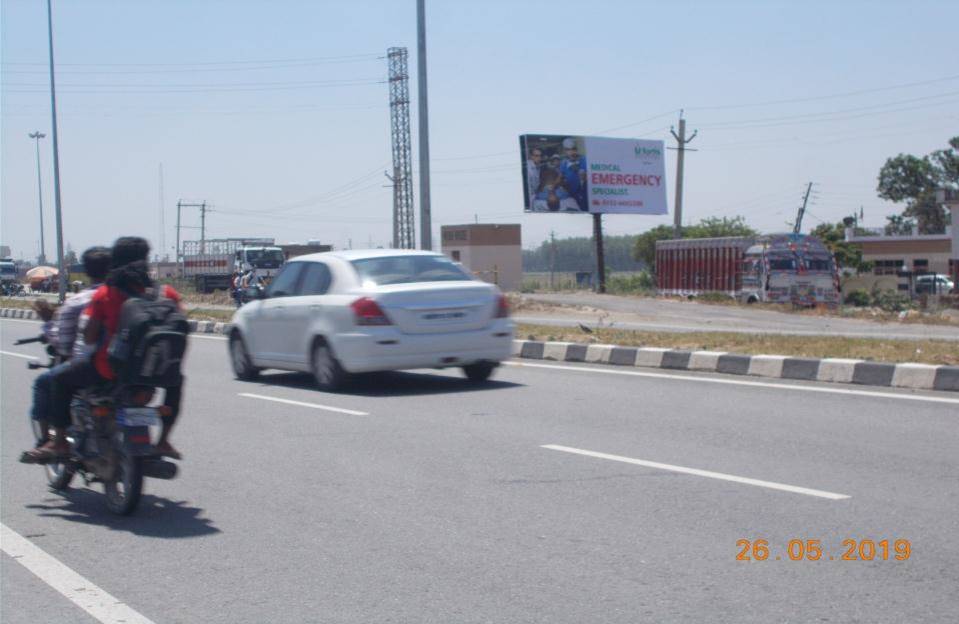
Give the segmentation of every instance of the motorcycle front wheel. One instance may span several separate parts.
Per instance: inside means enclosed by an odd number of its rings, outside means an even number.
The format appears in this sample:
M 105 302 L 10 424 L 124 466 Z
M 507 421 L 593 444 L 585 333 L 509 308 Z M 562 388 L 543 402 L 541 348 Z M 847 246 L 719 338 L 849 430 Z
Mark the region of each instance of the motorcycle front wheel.
M 138 504 L 141 496 L 143 480 L 142 467 L 139 458 L 131 456 L 121 449 L 117 454 L 117 463 L 112 479 L 104 482 L 104 488 L 107 501 L 107 506 L 110 511 L 118 515 L 128 515 L 134 511 Z

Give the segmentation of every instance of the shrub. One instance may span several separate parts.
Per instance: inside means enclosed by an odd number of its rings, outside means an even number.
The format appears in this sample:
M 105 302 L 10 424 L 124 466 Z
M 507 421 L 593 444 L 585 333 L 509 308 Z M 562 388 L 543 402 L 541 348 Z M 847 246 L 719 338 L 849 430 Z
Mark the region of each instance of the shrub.
M 910 297 L 894 291 L 886 290 L 881 290 L 873 294 L 873 299 L 872 304 L 887 312 L 899 312 L 909 309 L 913 307 L 913 303 Z
M 848 305 L 859 307 L 864 307 L 870 305 L 872 299 L 869 292 L 864 289 L 857 289 L 847 294 L 844 303 Z
M 647 293 L 655 289 L 655 283 L 653 278 L 647 271 L 628 275 L 612 275 L 607 278 L 607 292 L 611 294 L 624 294 Z
M 696 296 L 696 299 L 703 302 L 712 303 L 735 303 L 735 298 L 723 292 L 715 291 L 708 291 Z

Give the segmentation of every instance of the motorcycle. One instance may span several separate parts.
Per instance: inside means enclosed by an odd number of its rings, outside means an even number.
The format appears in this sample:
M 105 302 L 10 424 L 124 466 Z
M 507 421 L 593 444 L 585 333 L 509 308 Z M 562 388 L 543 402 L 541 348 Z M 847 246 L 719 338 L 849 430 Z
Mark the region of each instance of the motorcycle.
M 136 509 L 141 497 L 144 478 L 174 479 L 178 471 L 177 465 L 160 457 L 154 444 L 159 435 L 161 416 L 168 407 L 153 405 L 157 388 L 146 386 L 125 386 L 109 383 L 82 390 L 74 396 L 70 406 L 71 422 L 66 435 L 70 446 L 70 454 L 43 464 L 49 486 L 54 491 L 65 491 L 77 474 L 84 479 L 85 485 L 98 482 L 103 484 L 108 510 L 119 515 L 128 515 Z M 45 365 L 34 361 L 27 363 L 30 369 L 49 368 L 57 364 L 59 357 L 51 346 L 47 345 L 50 362 Z M 53 430 L 42 431 L 39 421 L 31 419 L 38 441 L 53 435 Z M 44 336 L 16 341 L 17 345 L 45 342 Z
M 27 293 L 26 292 L 23 284 L 16 282 L 4 282 L 2 285 L 2 292 L 3 296 L 12 297 L 25 297 Z

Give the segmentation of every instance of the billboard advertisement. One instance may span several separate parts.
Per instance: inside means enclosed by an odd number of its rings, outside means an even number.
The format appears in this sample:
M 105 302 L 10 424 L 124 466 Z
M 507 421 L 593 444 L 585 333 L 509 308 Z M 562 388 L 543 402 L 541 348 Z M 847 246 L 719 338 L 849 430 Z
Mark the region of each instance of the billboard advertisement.
M 667 213 L 664 145 L 663 141 L 563 135 L 528 135 L 520 136 L 525 212 L 537 212 L 641 214 L 659 215 Z

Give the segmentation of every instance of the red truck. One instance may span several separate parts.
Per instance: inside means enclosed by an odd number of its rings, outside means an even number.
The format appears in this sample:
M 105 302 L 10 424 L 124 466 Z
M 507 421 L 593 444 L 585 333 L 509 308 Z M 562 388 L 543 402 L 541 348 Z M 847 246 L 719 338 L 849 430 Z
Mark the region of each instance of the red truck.
M 665 240 L 656 242 L 656 278 L 659 295 L 695 296 L 707 292 L 721 292 L 747 303 L 763 302 L 786 303 L 802 306 L 823 305 L 837 307 L 840 299 L 838 274 L 833 256 L 818 238 L 800 234 L 778 234 L 753 237 L 737 237 Z

